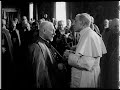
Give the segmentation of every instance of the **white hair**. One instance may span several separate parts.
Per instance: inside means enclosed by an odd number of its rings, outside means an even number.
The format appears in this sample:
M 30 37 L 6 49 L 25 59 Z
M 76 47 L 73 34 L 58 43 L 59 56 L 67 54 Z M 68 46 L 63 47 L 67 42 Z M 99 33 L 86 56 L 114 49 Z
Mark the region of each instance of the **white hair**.
M 90 26 L 91 22 L 91 16 L 87 13 L 83 13 L 81 14 L 77 14 L 76 17 L 79 17 L 79 21 L 80 21 L 84 24 L 82 25 Z

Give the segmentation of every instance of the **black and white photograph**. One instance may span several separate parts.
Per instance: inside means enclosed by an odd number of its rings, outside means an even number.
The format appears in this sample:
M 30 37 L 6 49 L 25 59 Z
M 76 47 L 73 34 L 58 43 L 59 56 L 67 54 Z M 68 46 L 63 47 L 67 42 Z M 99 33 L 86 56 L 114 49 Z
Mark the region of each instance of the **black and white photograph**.
M 0 2 L 0 29 L 1 27 L 0 33 L 1 39 L 0 37 L 1 44 L 0 77 L 0 89 L 29 88 L 82 88 L 105 89 L 120 89 L 120 49 L 120 45 L 119 47 L 120 41 L 120 19 L 119 21 L 120 15 L 120 1 L 74 1 L 60 1 L 30 0 L 5 0 Z

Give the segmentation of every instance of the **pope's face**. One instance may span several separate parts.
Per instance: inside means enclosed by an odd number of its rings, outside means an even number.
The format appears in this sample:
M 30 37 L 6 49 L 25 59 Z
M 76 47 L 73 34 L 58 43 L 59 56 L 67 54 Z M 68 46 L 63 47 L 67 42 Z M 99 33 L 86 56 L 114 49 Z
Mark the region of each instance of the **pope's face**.
M 75 19 L 73 26 L 74 24 L 74 28 L 75 32 L 79 32 L 82 28 L 82 25 L 80 21 L 79 22 L 79 17 L 77 15 Z

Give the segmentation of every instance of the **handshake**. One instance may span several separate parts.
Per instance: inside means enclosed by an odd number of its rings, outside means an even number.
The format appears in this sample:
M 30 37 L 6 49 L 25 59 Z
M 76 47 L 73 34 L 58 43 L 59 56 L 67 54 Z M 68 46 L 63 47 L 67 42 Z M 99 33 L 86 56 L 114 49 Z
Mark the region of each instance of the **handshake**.
M 71 53 L 75 54 L 76 46 L 76 45 L 72 47 L 71 46 L 70 50 L 66 50 L 63 55 L 64 58 L 67 59 L 68 59 L 68 57 Z
M 75 51 L 71 50 L 66 50 L 63 55 L 64 58 L 67 59 L 68 59 L 68 58 L 71 53 L 75 54 Z
M 66 59 L 68 64 L 68 58 L 70 54 L 74 54 L 76 52 L 72 50 L 66 50 L 63 55 L 64 60 L 66 61 Z M 58 66 L 59 70 L 66 70 L 66 65 L 63 64 L 65 63 L 59 63 Z

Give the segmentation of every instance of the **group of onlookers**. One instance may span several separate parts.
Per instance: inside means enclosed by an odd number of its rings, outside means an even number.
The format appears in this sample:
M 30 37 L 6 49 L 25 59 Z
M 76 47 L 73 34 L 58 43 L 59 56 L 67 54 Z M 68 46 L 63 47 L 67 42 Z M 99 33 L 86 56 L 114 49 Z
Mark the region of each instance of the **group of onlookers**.
M 117 58 L 119 50 L 118 48 L 119 42 L 118 44 L 119 37 L 118 39 L 119 33 L 119 19 L 116 18 L 111 20 L 105 19 L 104 22 L 104 29 L 102 33 L 99 32 L 101 31 L 99 28 L 94 22 L 94 18 L 90 14 L 86 13 L 80 13 L 82 14 L 77 14 L 74 20 L 67 19 L 67 25 L 65 26 L 64 20 L 57 21 L 54 17 L 51 22 L 47 17 L 47 15 L 43 18 L 37 21 L 35 20 L 28 21 L 26 16 L 23 16 L 21 22 L 16 18 L 12 21 L 10 27 L 6 29 L 6 20 L 2 18 L 2 43 L 1 41 L 2 47 L 2 80 L 3 88 L 11 88 L 15 87 L 30 88 L 117 88 L 118 75 L 116 75 L 118 72 L 118 58 Z

